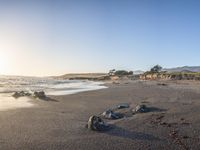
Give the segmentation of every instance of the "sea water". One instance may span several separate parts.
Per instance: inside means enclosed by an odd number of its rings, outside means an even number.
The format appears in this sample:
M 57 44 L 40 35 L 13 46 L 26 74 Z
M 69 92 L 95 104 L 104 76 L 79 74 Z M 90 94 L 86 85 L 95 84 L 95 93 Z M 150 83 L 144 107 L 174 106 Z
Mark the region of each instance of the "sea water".
M 24 91 L 32 93 L 36 91 L 43 91 L 48 95 L 65 95 L 72 94 L 80 92 L 96 90 L 106 88 L 108 87 L 104 86 L 102 82 L 96 82 L 85 80 L 62 80 L 56 79 L 52 77 L 32 77 L 12 76 L 2 76 L 1 74 L 0 79 L 0 110 L 5 110 L 14 108 L 29 107 L 33 106 L 34 105 L 30 102 L 30 98 L 24 97 L 18 99 L 14 99 L 12 96 L 13 93 L 19 91 Z
M 25 91 L 30 92 L 39 91 L 43 91 L 48 95 L 60 95 L 73 94 L 78 92 L 96 90 L 106 88 L 106 87 L 102 85 L 104 83 L 100 82 L 96 82 L 85 80 L 61 80 L 50 77 L 45 77 L 41 78 L 37 77 L 29 77 L 11 76 L 0 76 L 0 93 L 13 93 L 17 91 Z

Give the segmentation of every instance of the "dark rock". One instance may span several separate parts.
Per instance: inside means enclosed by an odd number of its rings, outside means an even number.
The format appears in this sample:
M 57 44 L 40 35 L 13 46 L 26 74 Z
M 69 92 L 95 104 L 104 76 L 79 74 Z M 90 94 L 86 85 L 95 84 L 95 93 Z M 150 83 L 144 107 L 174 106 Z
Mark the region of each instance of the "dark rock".
M 24 96 L 31 96 L 32 94 L 28 92 L 24 92 Z
M 15 99 L 16 98 L 27 96 L 31 96 L 31 94 L 27 92 L 21 91 L 20 92 L 16 92 L 12 95 Z
M 102 113 L 102 116 L 107 119 L 118 119 L 121 117 L 116 113 L 115 113 L 111 110 L 110 109 Z
M 46 96 L 44 91 L 39 91 L 41 92 L 34 92 L 34 96 L 35 98 L 44 99 L 46 98 Z
M 167 84 L 163 83 L 158 83 L 157 85 L 163 86 L 167 86 Z
M 149 111 L 147 107 L 145 106 L 147 105 L 137 105 L 134 111 L 134 112 L 139 113 L 144 113 Z
M 88 121 L 87 128 L 94 131 L 102 131 L 108 128 L 109 126 L 99 117 L 95 116 L 91 116 Z
M 117 107 L 118 109 L 129 108 L 129 104 L 127 103 L 121 103 L 123 104 L 119 104 Z
M 15 92 L 12 96 L 15 98 L 17 98 L 21 96 L 19 92 Z

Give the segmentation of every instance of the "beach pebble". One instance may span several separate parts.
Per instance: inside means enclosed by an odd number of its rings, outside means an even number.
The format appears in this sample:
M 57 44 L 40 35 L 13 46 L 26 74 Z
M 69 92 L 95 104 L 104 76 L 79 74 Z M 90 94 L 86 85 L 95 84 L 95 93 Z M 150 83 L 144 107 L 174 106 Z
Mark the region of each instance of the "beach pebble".
M 106 129 L 107 127 L 108 129 L 108 125 L 99 117 L 95 116 L 91 116 L 88 121 L 87 128 L 94 131 L 101 131 Z

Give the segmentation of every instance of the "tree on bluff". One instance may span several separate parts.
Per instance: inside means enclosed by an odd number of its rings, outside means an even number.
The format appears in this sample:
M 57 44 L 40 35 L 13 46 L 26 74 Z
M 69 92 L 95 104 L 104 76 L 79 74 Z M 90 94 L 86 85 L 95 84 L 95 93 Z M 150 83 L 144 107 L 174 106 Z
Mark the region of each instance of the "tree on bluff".
M 159 65 L 154 66 L 153 68 L 151 68 L 150 72 L 157 73 L 161 71 L 162 69 L 163 68 Z
M 119 70 L 111 69 L 113 70 L 110 70 L 108 74 L 111 75 L 122 76 L 129 75 L 133 75 L 133 71 Z

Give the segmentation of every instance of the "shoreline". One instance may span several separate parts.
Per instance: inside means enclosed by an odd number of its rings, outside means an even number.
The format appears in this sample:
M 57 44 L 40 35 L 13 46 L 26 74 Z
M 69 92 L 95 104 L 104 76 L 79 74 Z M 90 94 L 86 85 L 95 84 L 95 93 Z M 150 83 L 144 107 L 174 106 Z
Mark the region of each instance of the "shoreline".
M 38 100 L 34 98 L 29 96 L 25 96 L 17 98 L 15 98 L 11 95 L 14 93 L 0 93 L 0 111 L 4 111 L 13 109 L 17 109 L 29 107 L 33 107 L 34 105 L 34 101 Z M 48 97 L 61 96 L 65 96 L 73 94 L 81 93 L 83 92 L 94 91 L 102 89 L 105 89 L 109 87 L 105 86 L 105 83 L 95 82 L 94 83 L 93 87 L 88 87 L 84 89 L 79 88 L 81 89 L 68 90 L 56 91 L 48 92 L 47 95 L 47 99 Z
M 200 112 L 199 108 L 200 104 L 200 92 L 191 90 L 184 89 L 186 85 L 185 83 L 181 83 L 158 81 L 123 81 L 118 84 L 106 83 L 110 88 L 100 90 L 83 92 L 69 95 L 55 96 L 51 96 L 51 101 L 45 101 L 37 100 L 33 103 L 38 105 L 35 107 L 9 110 L 4 112 L 0 112 L 0 117 L 1 125 L 0 132 L 2 136 L 1 143 L 1 149 L 71 149 L 76 150 L 80 149 L 96 150 L 100 148 L 105 150 L 114 149 L 125 149 L 129 150 L 136 149 L 181 149 L 185 146 L 190 149 L 198 150 L 200 144 L 199 140 L 200 130 Z M 112 123 L 113 129 L 105 132 L 98 132 L 90 131 L 84 127 L 91 115 L 96 115 L 120 103 L 130 103 L 131 109 L 137 105 L 142 103 L 150 107 L 156 107 L 155 111 L 146 113 L 138 114 L 118 120 L 108 120 L 107 123 Z M 200 88 L 200 84 L 192 84 L 186 88 Z M 172 134 L 172 131 L 177 131 L 174 138 Z M 159 85 L 156 83 L 166 83 L 167 85 Z M 182 144 L 174 142 L 178 139 Z

